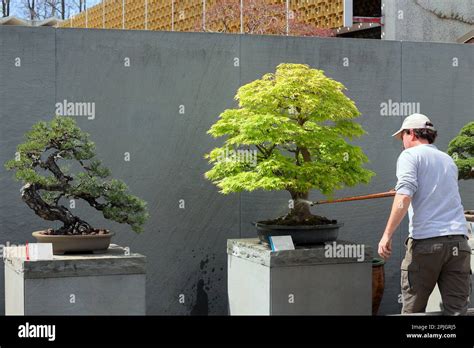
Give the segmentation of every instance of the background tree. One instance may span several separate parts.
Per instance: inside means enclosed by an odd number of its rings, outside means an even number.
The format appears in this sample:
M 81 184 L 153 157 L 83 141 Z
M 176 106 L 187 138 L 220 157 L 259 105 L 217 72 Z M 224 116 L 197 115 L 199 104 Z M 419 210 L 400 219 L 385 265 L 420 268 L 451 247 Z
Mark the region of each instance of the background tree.
M 87 5 L 86 0 L 22 0 L 19 9 L 23 11 L 25 17 L 31 20 L 40 20 L 55 17 L 65 20 L 63 19 L 70 17 L 71 13 L 79 13 L 86 10 Z
M 22 181 L 24 185 L 21 190 L 22 199 L 37 215 L 46 220 L 53 221 L 57 220 L 62 222 L 63 226 L 57 230 L 51 230 L 52 234 L 88 234 L 97 232 L 90 224 L 76 216 L 61 203 L 61 199 L 81 199 L 97 210 L 101 211 L 104 217 L 120 223 L 128 223 L 135 232 L 141 232 L 148 215 L 145 202 L 127 192 L 127 187 L 122 181 L 109 178 L 111 172 L 95 158 L 94 143 L 89 140 L 89 135 L 80 130 L 73 118 L 56 116 L 51 122 L 37 122 L 26 135 L 26 141 L 17 147 L 16 157 L 5 164 L 7 169 L 16 171 L 16 179 Z M 77 174 L 70 173 L 66 164 L 73 165 L 81 169 Z
M 369 182 L 373 172 L 363 168 L 362 163 L 369 161 L 359 146 L 349 144 L 346 140 L 361 136 L 365 133 L 362 127 L 353 120 L 360 115 L 353 101 L 343 94 L 344 86 L 340 83 L 325 76 L 323 71 L 301 64 L 279 64 L 275 73 L 265 74 L 262 78 L 249 83 L 239 88 L 235 98 L 238 102 L 239 108 L 225 110 L 208 132 L 214 137 L 227 136 L 222 147 L 215 148 L 205 156 L 213 166 L 204 176 L 216 184 L 224 194 L 243 191 L 266 190 L 287 190 L 295 204 L 288 214 L 283 218 L 291 223 L 303 223 L 313 217 L 306 202 L 310 189 L 318 189 L 324 194 L 330 196 L 334 190 Z M 258 151 L 257 164 L 245 161 L 226 158 L 225 153 L 236 153 L 240 146 L 254 148 Z
M 243 9 L 243 22 L 244 32 L 250 34 L 265 34 L 286 35 L 286 4 L 273 4 L 266 0 L 246 0 Z M 233 27 L 240 28 L 240 21 L 241 9 L 239 0 L 215 0 L 210 6 L 206 8 L 205 19 L 206 17 L 205 29 L 201 20 L 196 21 L 195 31 L 220 32 L 232 32 Z M 320 37 L 334 36 L 332 30 L 319 28 L 299 20 L 296 12 L 290 10 L 289 27 L 289 34 L 303 36 L 322 36 Z
M 465 180 L 474 178 L 474 122 L 470 122 L 464 126 L 456 137 L 451 140 L 448 146 L 448 154 L 452 156 L 458 168 L 459 172 L 459 179 L 463 179 Z
M 10 0 L 1 0 L 1 3 L 2 17 L 6 17 L 10 15 Z
M 25 0 L 24 3 L 26 7 L 28 14 L 28 19 L 33 20 L 38 18 L 37 15 L 38 14 L 37 7 L 38 3 L 36 3 L 36 0 Z

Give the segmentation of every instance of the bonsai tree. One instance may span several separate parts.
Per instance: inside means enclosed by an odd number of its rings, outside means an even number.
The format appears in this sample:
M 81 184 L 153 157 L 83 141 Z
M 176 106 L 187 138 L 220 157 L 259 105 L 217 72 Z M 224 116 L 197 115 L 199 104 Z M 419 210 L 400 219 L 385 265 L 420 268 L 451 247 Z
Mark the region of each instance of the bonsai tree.
M 127 186 L 121 181 L 109 178 L 111 172 L 95 158 L 94 143 L 89 140 L 89 135 L 83 132 L 76 124 L 73 118 L 56 116 L 51 122 L 37 122 L 26 135 L 26 141 L 17 147 L 16 157 L 5 164 L 7 169 L 16 171 L 16 179 L 22 181 L 24 185 L 21 190 L 22 199 L 39 217 L 51 221 L 59 220 L 63 223 L 62 227 L 56 230 L 49 229 L 49 234 L 71 235 L 99 233 L 99 230 L 93 228 L 90 224 L 76 216 L 70 210 L 60 203 L 62 199 L 82 199 L 92 207 L 102 212 L 105 218 L 121 223 L 128 223 L 135 232 L 141 232 L 148 215 L 145 202 L 127 192 Z M 59 165 L 70 161 L 78 163 L 79 172 L 73 174 L 68 172 L 68 167 Z
M 468 180 L 469 179 L 474 179 L 474 122 L 470 122 L 464 126 L 456 137 L 452 139 L 448 145 L 448 153 L 453 159 L 458 168 L 458 179 Z M 465 210 L 465 216 L 468 221 L 474 222 L 474 210 Z
M 238 102 L 238 108 L 225 110 L 208 132 L 213 137 L 227 136 L 223 146 L 214 149 L 205 156 L 213 166 L 204 176 L 219 187 L 221 193 L 226 194 L 233 192 L 261 190 L 287 190 L 293 202 L 287 214 L 271 222 L 279 224 L 325 224 L 333 221 L 312 214 L 307 201 L 310 190 L 316 189 L 331 198 L 334 190 L 369 182 L 373 172 L 362 167 L 363 163 L 369 161 L 359 146 L 349 144 L 346 140 L 361 136 L 365 133 L 362 127 L 354 121 L 360 114 L 353 101 L 343 94 L 345 87 L 340 83 L 325 76 L 323 71 L 301 64 L 279 64 L 275 73 L 265 74 L 262 78 L 249 83 L 239 88 L 235 98 Z M 236 153 L 238 146 L 254 148 L 257 155 L 257 164 L 233 158 L 224 158 L 224 153 Z
M 458 135 L 449 142 L 447 153 L 452 156 L 458 168 L 459 172 L 458 178 L 466 180 L 474 178 L 474 122 L 470 122 L 463 127 Z

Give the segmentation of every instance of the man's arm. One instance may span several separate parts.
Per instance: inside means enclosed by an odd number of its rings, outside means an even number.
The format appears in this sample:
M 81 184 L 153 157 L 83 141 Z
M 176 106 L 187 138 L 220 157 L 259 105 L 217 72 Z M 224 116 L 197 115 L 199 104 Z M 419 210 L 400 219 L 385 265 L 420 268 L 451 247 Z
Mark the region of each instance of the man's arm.
M 417 172 L 417 160 L 405 149 L 400 155 L 397 161 L 397 178 L 398 180 L 395 188 L 396 194 L 392 206 L 391 213 L 384 232 L 379 244 L 378 251 L 379 255 L 386 259 L 390 257 L 392 249 L 392 236 L 407 212 L 413 196 L 416 192 L 418 187 Z
M 392 238 L 394 233 L 406 214 L 409 206 L 411 202 L 411 198 L 409 195 L 401 194 L 396 193 L 392 206 L 391 213 L 386 226 L 385 230 L 381 239 L 379 243 L 378 250 L 379 255 L 386 259 L 390 257 L 392 249 L 391 245 L 392 243 Z

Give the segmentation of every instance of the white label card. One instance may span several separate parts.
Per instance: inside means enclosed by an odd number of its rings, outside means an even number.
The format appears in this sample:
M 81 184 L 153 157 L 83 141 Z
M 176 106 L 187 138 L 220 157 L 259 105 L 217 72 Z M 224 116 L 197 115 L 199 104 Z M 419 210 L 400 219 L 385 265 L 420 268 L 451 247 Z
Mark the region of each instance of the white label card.
M 3 255 L 4 259 L 18 259 L 28 261 L 49 260 L 53 260 L 53 249 L 51 243 L 32 243 L 32 244 L 13 246 L 11 246 L 4 248 Z
M 53 258 L 53 252 L 52 243 L 34 243 L 32 244 L 28 244 L 28 254 L 30 261 L 45 260 L 52 260 Z
M 289 236 L 269 236 L 270 246 L 271 244 L 272 251 L 289 250 L 295 250 L 295 249 L 291 236 L 287 235 Z

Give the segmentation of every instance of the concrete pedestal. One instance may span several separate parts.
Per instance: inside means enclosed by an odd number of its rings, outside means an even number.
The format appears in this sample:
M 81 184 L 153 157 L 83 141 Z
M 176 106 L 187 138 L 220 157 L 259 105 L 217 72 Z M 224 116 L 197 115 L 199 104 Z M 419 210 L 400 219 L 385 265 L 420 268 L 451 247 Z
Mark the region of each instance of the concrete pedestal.
M 443 310 L 442 307 L 442 300 L 440 292 L 438 286 L 436 285 L 432 293 L 431 294 L 426 308 L 426 312 L 438 312 Z M 470 245 L 472 250 L 474 251 L 474 239 L 469 239 L 469 241 L 468 241 Z M 473 270 L 474 272 L 474 255 L 471 255 L 471 270 Z M 474 308 L 474 301 L 473 299 L 474 293 L 471 293 L 471 299 L 470 308 Z M 471 275 L 471 282 L 474 287 L 474 275 Z
M 54 255 L 53 260 L 27 261 L 17 258 L 5 258 L 5 315 L 145 315 L 145 259 L 143 255 L 132 253 L 126 256 L 126 249 L 112 244 L 106 254 L 74 255 Z
M 299 247 L 294 250 L 272 252 L 269 246 L 260 242 L 256 237 L 251 239 L 232 239 L 227 241 L 228 265 L 228 286 L 229 308 L 231 315 L 371 315 L 372 305 L 372 249 L 364 244 L 364 255 L 363 260 L 359 261 L 355 258 L 329 257 L 325 254 L 324 245 L 317 245 L 303 248 Z M 342 241 L 337 241 L 338 245 L 352 245 L 353 243 Z

